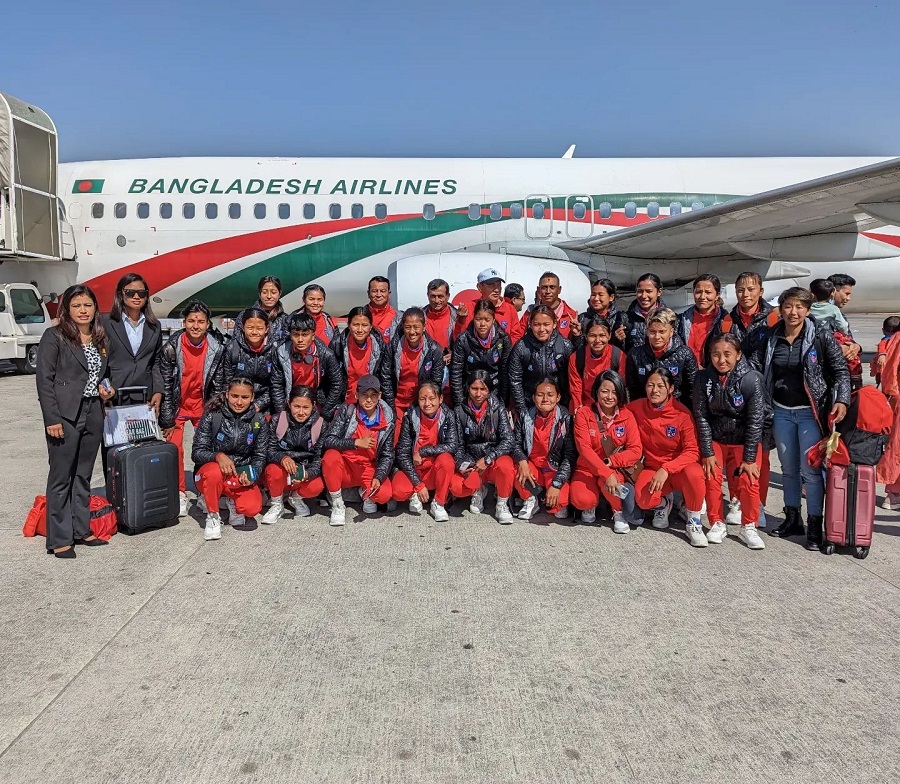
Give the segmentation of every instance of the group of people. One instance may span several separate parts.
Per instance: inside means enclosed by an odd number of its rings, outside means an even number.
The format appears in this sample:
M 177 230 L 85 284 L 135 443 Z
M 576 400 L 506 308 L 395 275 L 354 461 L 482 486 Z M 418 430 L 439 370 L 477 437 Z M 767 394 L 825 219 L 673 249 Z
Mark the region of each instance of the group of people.
M 740 525 L 738 538 L 752 549 L 764 549 L 770 449 L 777 448 L 784 479 L 785 519 L 772 536 L 805 535 L 810 550 L 822 543 L 824 491 L 822 472 L 807 465 L 804 454 L 846 415 L 860 350 L 841 315 L 855 281 L 838 274 L 826 282 L 827 302 L 802 287 L 783 291 L 774 310 L 765 300 L 761 276 L 747 271 L 735 281 L 738 304 L 728 313 L 722 308 L 720 280 L 706 273 L 693 282 L 694 305 L 678 316 L 663 301 L 661 280 L 651 272 L 640 277 L 630 307 L 619 310 L 616 286 L 607 278 L 593 282 L 587 308 L 580 314 L 563 300 L 559 277 L 551 271 L 540 276 L 533 303 L 520 317 L 524 287 L 506 283 L 495 269 L 485 269 L 477 276 L 477 296 L 453 306 L 448 282 L 438 279 L 427 284 L 427 305 L 398 312 L 391 306 L 389 279 L 377 275 L 368 283 L 368 303 L 346 313 L 344 330 L 326 310 L 326 291 L 315 283 L 305 288 L 300 309 L 284 312 L 278 277 L 261 278 L 256 302 L 238 314 L 230 338 L 215 330 L 208 306 L 196 300 L 183 309 L 183 328 L 165 339 L 149 304 L 150 285 L 133 272 L 119 280 L 111 312 L 102 316 L 90 288 L 74 285 L 63 294 L 58 325 L 42 336 L 36 379 L 51 460 L 47 491 L 47 549 L 62 558 L 75 557 L 74 544 L 101 545 L 90 533 L 87 511 L 92 467 L 100 444 L 104 404 L 126 387 L 146 387 L 164 437 L 183 451 L 185 426 L 192 425 L 194 475 L 206 540 L 221 538 L 223 498 L 232 527 L 263 511 L 265 489 L 270 500 L 260 522 L 276 524 L 290 506 L 296 516 L 308 516 L 313 498 L 330 506 L 330 525 L 346 523 L 344 491 L 357 491 L 366 515 L 407 502 L 411 512 L 447 522 L 449 500 L 467 498 L 471 512 L 482 513 L 489 485 L 495 489 L 497 522 L 531 519 L 541 507 L 558 519 L 567 519 L 573 506 L 584 523 L 595 522 L 598 507 L 610 508 L 614 532 L 625 535 L 648 518 L 654 528 L 666 528 L 675 504 L 681 505 L 687 539 L 696 548 L 725 540 L 728 522 Z M 183 472 L 179 478 L 182 516 L 190 510 Z M 807 504 L 806 526 L 800 514 L 803 493 Z

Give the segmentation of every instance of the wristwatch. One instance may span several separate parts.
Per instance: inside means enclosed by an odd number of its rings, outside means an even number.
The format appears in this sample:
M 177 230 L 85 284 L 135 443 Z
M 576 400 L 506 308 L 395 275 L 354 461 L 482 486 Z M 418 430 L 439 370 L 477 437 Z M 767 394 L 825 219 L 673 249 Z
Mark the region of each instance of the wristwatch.
M 490 466 L 492 465 L 494 461 L 493 457 L 489 456 L 485 458 L 485 462 L 486 466 Z

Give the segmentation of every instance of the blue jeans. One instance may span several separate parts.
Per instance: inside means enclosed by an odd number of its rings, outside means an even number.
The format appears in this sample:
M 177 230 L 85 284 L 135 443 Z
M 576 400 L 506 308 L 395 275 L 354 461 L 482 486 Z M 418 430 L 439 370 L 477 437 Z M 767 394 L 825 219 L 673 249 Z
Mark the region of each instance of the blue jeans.
M 809 467 L 806 457 L 806 452 L 822 439 L 822 434 L 811 408 L 788 409 L 774 405 L 774 415 L 773 432 L 782 469 L 784 501 L 787 507 L 801 507 L 802 483 L 806 484 L 807 515 L 822 516 L 824 507 L 824 483 L 822 470 Z

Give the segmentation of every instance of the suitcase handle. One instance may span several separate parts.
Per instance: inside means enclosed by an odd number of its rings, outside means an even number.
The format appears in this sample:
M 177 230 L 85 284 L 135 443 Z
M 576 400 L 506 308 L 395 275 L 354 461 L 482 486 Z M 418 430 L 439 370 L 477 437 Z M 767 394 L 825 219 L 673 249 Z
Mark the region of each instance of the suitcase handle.
M 141 392 L 143 398 L 142 402 L 147 404 L 148 398 L 148 388 L 145 386 L 131 386 L 127 387 L 121 387 L 116 392 L 117 398 L 121 404 L 121 396 L 124 394 L 130 394 L 136 392 Z

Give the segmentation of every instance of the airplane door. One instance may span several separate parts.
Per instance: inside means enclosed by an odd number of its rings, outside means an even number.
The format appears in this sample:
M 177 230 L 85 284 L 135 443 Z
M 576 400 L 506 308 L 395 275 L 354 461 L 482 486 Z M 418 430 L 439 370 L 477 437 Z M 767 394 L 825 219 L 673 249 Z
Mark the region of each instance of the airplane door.
M 592 235 L 594 228 L 594 213 L 592 196 L 569 196 L 566 200 L 566 234 L 572 238 L 584 238 Z
M 552 235 L 553 225 L 553 216 L 552 201 L 549 196 L 539 195 L 527 196 L 525 203 L 526 211 L 526 234 L 529 238 L 540 239 L 548 238 Z
M 59 219 L 60 237 L 62 256 L 63 260 L 75 260 L 76 256 L 76 249 L 74 233 L 71 224 L 67 221 L 64 208 L 61 202 L 59 202 Z

